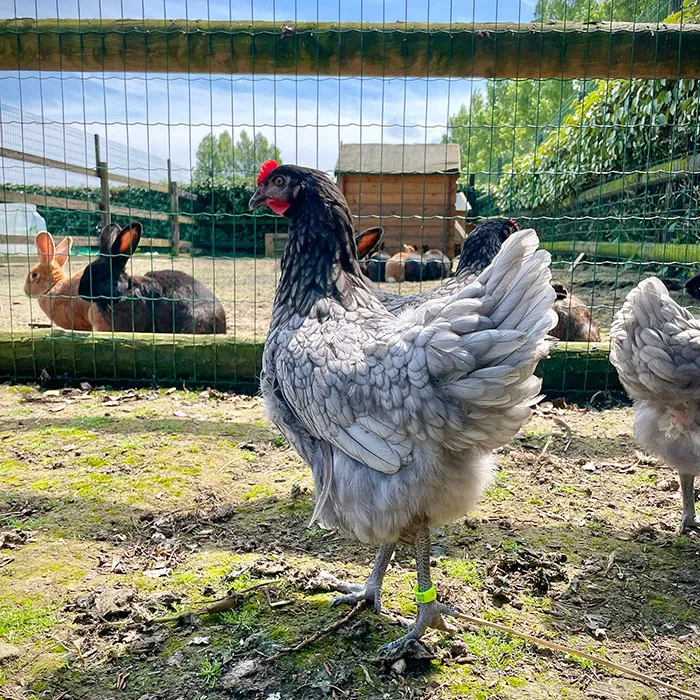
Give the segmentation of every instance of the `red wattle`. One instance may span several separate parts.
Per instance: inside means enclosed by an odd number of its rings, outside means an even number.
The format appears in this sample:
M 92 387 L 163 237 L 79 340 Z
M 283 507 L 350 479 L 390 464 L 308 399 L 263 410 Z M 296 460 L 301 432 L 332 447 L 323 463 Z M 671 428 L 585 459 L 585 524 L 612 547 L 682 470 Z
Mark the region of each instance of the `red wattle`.
M 284 214 L 288 209 L 290 205 L 289 203 L 281 200 L 269 199 L 267 203 L 270 209 L 275 213 L 280 216 L 284 215 Z

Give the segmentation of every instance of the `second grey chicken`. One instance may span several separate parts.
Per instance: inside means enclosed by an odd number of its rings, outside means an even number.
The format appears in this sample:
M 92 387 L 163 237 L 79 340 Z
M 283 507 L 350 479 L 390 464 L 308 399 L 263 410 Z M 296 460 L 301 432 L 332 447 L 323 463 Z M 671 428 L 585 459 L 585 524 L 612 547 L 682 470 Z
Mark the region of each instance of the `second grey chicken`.
M 611 328 L 612 346 L 610 360 L 617 369 L 621 382 L 634 402 L 635 416 L 634 428 L 637 439 L 644 448 L 679 470 L 683 508 L 680 533 L 700 527 L 695 511 L 694 480 L 700 473 L 700 322 L 672 299 L 663 283 L 654 276 L 644 280 L 630 292 L 614 319 Z

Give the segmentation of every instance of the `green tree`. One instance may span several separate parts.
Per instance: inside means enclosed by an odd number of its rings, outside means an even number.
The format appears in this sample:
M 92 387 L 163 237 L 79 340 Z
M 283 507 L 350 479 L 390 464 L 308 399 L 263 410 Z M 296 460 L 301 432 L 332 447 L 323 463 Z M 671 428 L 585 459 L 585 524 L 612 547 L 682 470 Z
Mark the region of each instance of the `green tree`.
M 538 0 L 534 12 L 534 21 L 558 20 L 577 21 L 634 21 L 652 22 L 661 20 L 679 5 L 678 0 L 602 0 L 598 3 L 594 0 Z
M 253 183 L 261 163 L 271 158 L 281 162 L 280 152 L 278 148 L 269 142 L 263 134 L 257 132 L 251 140 L 246 130 L 242 130 L 239 139 L 234 146 L 231 135 L 228 131 L 222 132 L 218 137 L 212 134 L 206 135 L 199 144 L 196 155 L 196 162 L 193 174 L 193 182 L 197 185 L 211 183 L 219 185 L 240 182 Z
M 474 92 L 469 105 L 463 105 L 457 113 L 451 117 L 445 140 L 460 144 L 462 151 L 462 167 L 465 175 L 476 174 L 476 184 L 479 189 L 488 189 L 497 182 L 502 172 L 507 169 L 514 157 L 534 150 L 551 129 L 547 124 L 555 120 L 560 112 L 565 111 L 576 92 L 582 90 L 582 84 L 560 80 L 535 81 L 531 80 L 488 81 L 484 89 Z
M 463 104 L 457 113 L 452 116 L 444 140 L 460 144 L 462 152 L 463 185 L 470 175 L 474 173 L 476 189 L 490 191 L 502 174 L 510 171 L 513 160 L 526 154 L 535 152 L 539 145 L 558 129 L 563 119 L 577 103 L 577 98 L 582 98 L 597 85 L 597 81 L 545 80 L 489 80 L 484 88 L 474 92 L 468 104 Z M 639 20 L 652 21 L 664 16 L 676 0 L 560 0 L 538 0 L 534 14 L 535 21 L 563 20 L 572 21 L 604 20 L 623 21 Z

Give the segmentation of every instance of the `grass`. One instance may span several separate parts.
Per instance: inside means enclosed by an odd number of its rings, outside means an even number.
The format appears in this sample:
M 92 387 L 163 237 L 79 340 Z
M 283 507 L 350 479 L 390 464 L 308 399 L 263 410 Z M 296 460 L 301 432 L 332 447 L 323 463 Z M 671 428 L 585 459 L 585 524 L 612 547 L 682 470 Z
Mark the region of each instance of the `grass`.
M 57 622 L 54 607 L 40 599 L 18 599 L 8 598 L 0 603 L 0 639 L 4 639 L 11 643 L 16 644 L 22 642 L 51 628 Z
M 331 593 L 303 583 L 315 572 L 326 569 L 347 580 L 362 581 L 369 571 L 375 551 L 318 527 L 306 528 L 312 507 L 311 493 L 291 487 L 312 488 L 309 471 L 265 420 L 258 399 L 213 401 L 189 392 L 143 392 L 104 415 L 104 391 L 55 413 L 50 402 L 32 401 L 30 418 L 12 412 L 25 407 L 26 388 L 0 387 L 0 523 L 0 529 L 28 529 L 32 541 L 0 552 L 0 640 L 20 646 L 23 657 L 0 667 L 1 696 L 36 698 L 61 696 L 113 697 L 116 676 L 129 673 L 119 697 L 134 700 L 147 696 L 222 699 L 229 697 L 219 681 L 237 661 L 273 654 L 339 619 L 347 611 L 328 608 Z M 700 645 L 691 630 L 700 620 L 693 603 L 698 539 L 674 534 L 681 512 L 676 492 L 658 490 L 655 480 L 674 477 L 658 469 L 582 471 L 583 462 L 625 463 L 632 447 L 630 408 L 557 414 L 571 427 L 573 438 L 568 450 L 547 415 L 539 416 L 500 455 L 496 484 L 468 518 L 435 531 L 435 583 L 440 597 L 471 613 L 582 648 L 602 648 L 587 632 L 587 615 L 604 618 L 606 651 L 616 660 L 664 675 L 665 679 L 700 691 Z M 397 699 L 428 692 L 427 698 L 560 698 L 584 700 L 590 690 L 625 700 L 651 696 L 647 689 L 561 655 L 545 655 L 507 635 L 469 626 L 451 640 L 434 631 L 425 638 L 437 659 L 409 667 L 402 679 L 375 663 L 378 646 L 401 635 L 400 629 L 366 609 L 347 627 L 239 682 L 240 697 L 328 697 L 330 683 L 339 697 Z M 128 626 L 129 618 L 112 628 L 82 619 L 75 602 L 94 592 L 135 590 L 140 614 L 167 615 L 191 610 L 261 583 L 268 585 L 242 594 L 231 609 L 200 620 L 200 629 Z M 400 546 L 387 574 L 382 603 L 392 613 L 414 616 L 412 552 Z M 549 570 L 542 559 L 566 553 L 565 575 L 543 590 L 535 586 Z M 545 435 L 555 433 L 548 452 L 536 465 L 532 459 Z M 65 647 L 80 639 L 86 663 Z M 457 648 L 471 663 L 453 663 Z M 207 644 L 189 644 L 197 635 L 210 638 Z M 188 420 L 174 420 L 175 410 L 187 412 Z M 165 575 L 148 575 L 163 564 Z M 520 568 L 502 568 L 514 560 Z
M 205 685 L 209 688 L 214 688 L 222 672 L 222 665 L 221 661 L 216 660 L 212 662 L 206 659 L 201 662 L 200 674 L 204 680 Z

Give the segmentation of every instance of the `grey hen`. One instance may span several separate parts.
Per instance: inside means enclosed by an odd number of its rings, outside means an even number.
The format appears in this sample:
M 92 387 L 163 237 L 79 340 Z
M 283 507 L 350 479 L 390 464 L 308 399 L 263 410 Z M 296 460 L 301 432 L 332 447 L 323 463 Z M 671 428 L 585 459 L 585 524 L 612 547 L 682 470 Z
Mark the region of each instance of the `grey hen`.
M 622 307 L 615 316 L 611 328 L 612 346 L 610 360 L 617 369 L 621 382 L 634 402 L 635 414 L 634 433 L 642 446 L 678 470 L 682 489 L 683 511 L 680 533 L 700 526 L 695 511 L 693 480 L 700 472 L 700 322 L 671 298 L 662 282 L 654 276 L 644 280 L 629 293 Z
M 456 521 L 475 503 L 492 477 L 493 449 L 504 444 L 530 416 L 541 385 L 533 370 L 550 346 L 547 333 L 555 324 L 548 252 L 539 249 L 535 231 L 522 231 L 508 240 L 491 266 L 474 282 L 394 317 L 379 301 L 359 270 L 349 208 L 338 188 L 321 172 L 289 165 L 272 168 L 264 164 L 250 208 L 266 204 L 289 217 L 289 234 L 263 358 L 261 388 L 269 416 L 312 469 L 317 500 L 311 521 L 380 547 L 374 568 L 365 585 L 337 584 L 344 594 L 334 602 L 352 604 L 368 599 L 379 610 L 382 580 L 397 542 L 416 544 L 418 618 L 409 633 L 386 648 L 387 654 L 398 655 L 428 628 L 450 629 L 443 617 L 455 611 L 437 601 L 430 575 L 430 528 Z

